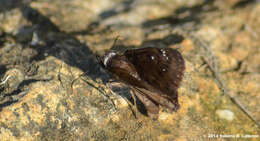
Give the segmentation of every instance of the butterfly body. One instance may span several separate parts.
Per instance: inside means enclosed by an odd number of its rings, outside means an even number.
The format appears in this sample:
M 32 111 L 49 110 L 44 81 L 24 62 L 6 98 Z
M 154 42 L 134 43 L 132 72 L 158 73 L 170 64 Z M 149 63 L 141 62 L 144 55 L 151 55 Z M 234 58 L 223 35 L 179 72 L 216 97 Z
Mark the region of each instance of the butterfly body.
M 180 85 L 184 73 L 185 67 L 185 63 L 183 58 L 181 54 L 176 50 L 168 48 L 161 49 L 159 48 L 150 47 L 148 48 L 134 49 L 125 51 L 122 55 L 114 52 L 109 52 L 102 57 L 101 62 L 102 66 L 111 73 L 114 77 L 123 82 L 131 86 L 131 88 L 135 91 L 135 95 L 140 99 L 146 108 L 148 115 L 156 119 L 158 116 L 159 109 L 159 105 L 167 108 L 172 111 L 176 111 L 179 109 L 178 96 L 177 90 Z

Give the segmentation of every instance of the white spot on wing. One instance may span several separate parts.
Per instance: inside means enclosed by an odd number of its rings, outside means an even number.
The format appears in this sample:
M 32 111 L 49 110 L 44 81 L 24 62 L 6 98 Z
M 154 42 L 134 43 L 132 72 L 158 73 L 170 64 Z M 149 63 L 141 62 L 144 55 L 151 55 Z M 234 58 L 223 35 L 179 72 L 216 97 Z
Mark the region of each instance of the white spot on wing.
M 153 56 L 151 56 L 151 58 L 153 61 L 155 57 Z
M 165 50 L 164 49 L 160 49 L 161 52 L 164 58 L 165 56 L 167 61 L 169 59 L 167 55 Z

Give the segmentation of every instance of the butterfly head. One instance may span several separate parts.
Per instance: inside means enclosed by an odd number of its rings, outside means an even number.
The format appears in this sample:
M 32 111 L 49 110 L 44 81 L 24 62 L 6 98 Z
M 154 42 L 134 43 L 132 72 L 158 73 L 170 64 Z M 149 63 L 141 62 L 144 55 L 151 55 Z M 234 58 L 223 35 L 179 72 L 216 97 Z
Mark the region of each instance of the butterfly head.
M 118 54 L 114 51 L 110 51 L 110 52 L 105 53 L 105 55 L 101 57 L 99 57 L 99 61 L 102 67 L 107 68 L 109 64 L 113 57 L 117 55 Z

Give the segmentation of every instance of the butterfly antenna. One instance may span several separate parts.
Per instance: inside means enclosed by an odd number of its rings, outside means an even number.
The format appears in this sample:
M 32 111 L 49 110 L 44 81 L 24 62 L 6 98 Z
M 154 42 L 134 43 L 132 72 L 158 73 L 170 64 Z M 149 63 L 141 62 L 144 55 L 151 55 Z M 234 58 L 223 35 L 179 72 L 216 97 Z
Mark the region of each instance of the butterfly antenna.
M 118 40 L 120 36 L 118 35 L 115 39 L 112 46 L 113 48 L 116 44 L 116 43 Z

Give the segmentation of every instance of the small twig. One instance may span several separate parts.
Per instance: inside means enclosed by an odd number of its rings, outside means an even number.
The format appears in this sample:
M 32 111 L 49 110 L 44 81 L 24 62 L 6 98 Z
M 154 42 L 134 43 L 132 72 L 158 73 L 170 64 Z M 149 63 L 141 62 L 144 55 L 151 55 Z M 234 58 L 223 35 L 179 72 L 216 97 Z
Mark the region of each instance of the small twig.
M 235 97 L 231 96 L 231 93 L 228 88 L 224 85 L 220 75 L 217 70 L 216 62 L 214 61 L 213 60 L 213 64 L 210 64 L 204 56 L 202 58 L 204 62 L 208 67 L 209 69 L 212 73 L 215 78 L 216 81 L 219 88 L 224 94 L 228 96 L 233 103 L 242 110 L 242 112 L 246 114 L 258 127 L 259 128 L 260 128 L 260 124 L 258 122 L 249 112 Z M 195 35 L 192 33 L 188 31 L 182 30 L 175 30 L 180 33 L 182 33 L 181 34 L 191 38 L 198 48 L 198 49 L 202 49 L 202 51 L 206 52 L 205 55 L 206 53 L 208 57 L 212 57 L 213 58 L 209 58 L 215 60 L 214 55 L 212 55 L 212 52 L 208 49 L 210 49 L 208 45 Z
M 8 75 L 5 80 L 3 80 L 0 84 L 1 85 L 3 85 L 13 76 L 9 75 Z
M 83 76 L 87 73 L 84 73 L 82 74 L 77 78 L 72 81 L 71 86 L 73 92 L 73 86 L 76 81 L 76 80 L 80 79 L 87 83 L 87 84 L 96 89 L 107 99 L 110 101 L 113 106 L 113 107 L 116 112 L 117 109 L 113 101 L 109 95 L 105 94 L 105 91 L 103 87 L 102 91 L 99 87 L 95 86 L 95 84 L 92 84 L 96 82 L 92 82 L 88 81 L 91 80 L 91 79 L 87 77 L 87 80 L 83 79 L 82 80 L 82 75 Z M 110 89 L 109 90 L 111 94 L 114 94 Z
M 136 96 L 134 94 L 134 90 L 132 87 L 130 90 L 131 97 L 132 97 L 134 101 L 134 105 L 132 104 L 128 98 L 122 97 L 127 103 L 129 108 L 136 119 L 138 118 L 137 115 L 138 109 L 137 111 Z M 116 83 L 117 84 L 122 84 L 124 83 L 116 82 L 110 82 L 106 84 L 108 85 L 107 86 L 111 92 L 113 92 L 112 88 L 114 87 L 115 89 L 115 86 L 112 86 Z M 116 87 L 118 87 L 117 85 Z
M 208 67 L 211 72 L 212 72 L 213 76 L 214 77 L 219 88 L 225 95 L 229 97 L 232 102 L 233 103 L 245 114 L 260 128 L 260 124 L 258 122 L 249 112 L 235 97 L 233 97 L 231 92 L 230 91 L 223 82 L 221 78 L 220 74 L 219 74 L 217 69 L 218 69 L 215 56 L 213 55 L 211 50 L 210 49 L 209 45 L 206 45 L 208 44 L 195 36 L 197 35 L 191 34 L 188 35 L 187 33 L 184 35 L 187 35 L 191 37 L 200 50 L 201 49 L 204 53 L 205 51 L 205 55 L 209 57 L 209 59 L 213 60 L 212 63 L 209 63 L 205 56 L 202 56 L 202 58 L 204 62 Z
M 258 122 L 249 112 L 236 98 L 231 95 L 231 93 L 228 88 L 224 85 L 218 72 L 216 71 L 215 70 L 210 64 L 203 56 L 202 58 L 203 60 L 207 65 L 209 69 L 212 73 L 216 81 L 218 86 L 224 94 L 228 96 L 233 103 L 238 106 L 241 111 L 242 109 L 242 112 L 246 114 L 260 129 L 260 124 Z
M 62 83 L 61 76 L 61 72 L 60 72 L 62 68 L 62 63 L 59 69 L 58 75 L 58 79 L 62 87 L 64 88 L 63 81 Z
M 80 78 L 86 74 L 87 73 L 84 73 L 80 75 L 79 75 L 76 79 L 72 80 L 71 85 L 72 92 L 73 90 L 73 86 L 76 81 Z
M 13 101 L 17 101 L 26 95 L 29 91 L 30 90 L 26 90 L 24 91 L 23 91 L 16 95 L 12 96 Z

